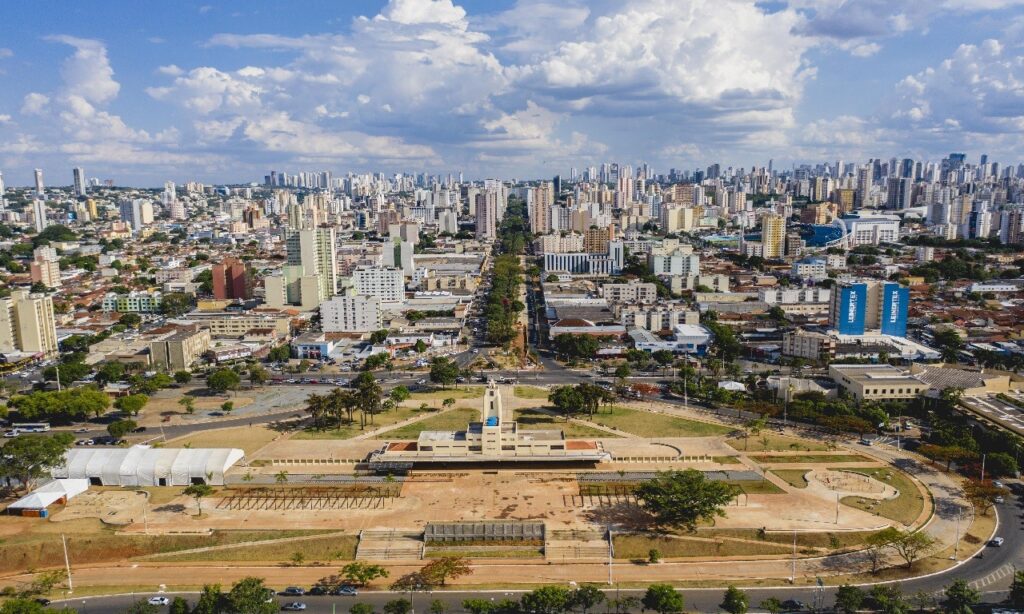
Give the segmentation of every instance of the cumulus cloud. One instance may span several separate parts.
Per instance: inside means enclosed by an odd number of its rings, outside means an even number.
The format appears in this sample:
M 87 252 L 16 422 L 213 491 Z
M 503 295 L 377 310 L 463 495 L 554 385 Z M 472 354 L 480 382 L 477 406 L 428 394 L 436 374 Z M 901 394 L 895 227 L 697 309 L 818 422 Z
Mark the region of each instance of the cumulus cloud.
M 0 59 L 4 59 L 8 58 L 13 57 L 14 53 L 11 49 L 7 48 L 0 48 Z
M 117 96 L 121 85 L 114 79 L 114 72 L 110 64 L 105 45 L 100 41 L 64 35 L 46 37 L 50 41 L 62 43 L 71 46 L 75 49 L 75 53 L 65 60 L 60 71 L 67 91 L 71 92 L 91 102 L 101 103 L 108 102 Z
M 24 97 L 21 109 L 21 113 L 27 115 L 38 115 L 42 113 L 50 102 L 50 98 L 43 94 L 35 92 L 31 92 Z

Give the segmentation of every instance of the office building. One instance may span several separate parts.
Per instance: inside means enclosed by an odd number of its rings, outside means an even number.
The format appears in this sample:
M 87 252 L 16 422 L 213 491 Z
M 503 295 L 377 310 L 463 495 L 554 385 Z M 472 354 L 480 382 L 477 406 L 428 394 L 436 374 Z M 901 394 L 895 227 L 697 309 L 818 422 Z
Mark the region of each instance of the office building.
M 43 178 L 43 173 L 42 169 L 34 169 L 35 190 L 36 196 L 40 197 L 40 198 L 44 196 L 45 190 Z
M 73 183 L 75 195 L 79 197 L 83 197 L 86 196 L 87 190 L 87 184 L 84 169 L 80 167 L 73 168 Z
M 829 366 L 829 377 L 859 402 L 868 401 L 908 401 L 916 398 L 929 389 L 929 385 L 903 369 L 889 365 L 866 365 L 834 364 Z
M 378 330 L 382 327 L 381 308 L 381 302 L 378 296 L 363 294 L 336 295 L 320 305 L 321 327 L 324 333 L 347 332 L 354 332 L 363 333 Z
M 9 297 L 0 298 L 0 353 L 7 354 L 17 352 L 36 355 L 42 358 L 52 358 L 58 354 L 58 344 L 52 299 L 49 295 L 40 293 L 32 294 L 25 290 L 14 290 Z
M 216 299 L 246 299 L 251 298 L 251 288 L 250 273 L 247 264 L 237 258 L 229 257 L 212 267 L 212 276 L 213 294 Z
M 31 278 L 34 283 L 41 283 L 48 288 L 56 288 L 61 286 L 59 263 L 59 258 L 54 248 L 47 246 L 42 246 L 35 249 L 33 253 L 33 260 L 30 264 L 30 270 Z

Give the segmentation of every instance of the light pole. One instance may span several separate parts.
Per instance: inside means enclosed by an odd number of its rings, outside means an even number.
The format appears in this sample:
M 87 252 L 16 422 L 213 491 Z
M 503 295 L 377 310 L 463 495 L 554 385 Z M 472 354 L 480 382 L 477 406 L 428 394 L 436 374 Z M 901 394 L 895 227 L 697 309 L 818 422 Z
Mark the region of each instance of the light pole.
M 68 584 L 68 588 L 67 593 L 72 595 L 73 591 L 73 587 L 71 571 L 68 554 L 66 540 L 65 536 L 62 532 L 61 536 L 66 567 Z
M 950 560 L 957 560 L 958 556 L 959 539 L 960 531 L 960 522 L 962 511 L 958 506 L 958 511 L 956 527 L 956 535 L 954 545 L 954 552 Z

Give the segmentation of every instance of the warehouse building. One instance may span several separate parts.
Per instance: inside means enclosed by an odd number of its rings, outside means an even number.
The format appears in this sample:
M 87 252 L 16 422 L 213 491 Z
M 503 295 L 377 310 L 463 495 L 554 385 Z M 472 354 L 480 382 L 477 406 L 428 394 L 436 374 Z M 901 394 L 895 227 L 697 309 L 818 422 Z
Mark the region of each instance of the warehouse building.
M 127 448 L 98 448 L 72 449 L 67 452 L 65 464 L 53 471 L 53 478 L 86 479 L 91 485 L 114 486 L 184 486 L 200 483 L 223 486 L 225 473 L 244 458 L 244 453 L 241 449 L 217 448 L 198 449 L 184 448 L 153 448 L 142 444 Z

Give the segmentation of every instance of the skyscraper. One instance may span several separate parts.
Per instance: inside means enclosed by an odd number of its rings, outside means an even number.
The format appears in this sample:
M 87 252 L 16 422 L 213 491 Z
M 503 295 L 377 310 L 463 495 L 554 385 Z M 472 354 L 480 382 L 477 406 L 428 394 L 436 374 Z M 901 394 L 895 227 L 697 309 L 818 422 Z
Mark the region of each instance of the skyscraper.
M 73 175 L 74 191 L 76 196 L 81 197 L 86 196 L 87 190 L 87 186 L 84 169 L 80 167 L 73 168 Z
M 0 352 L 7 353 L 18 351 L 50 358 L 57 355 L 58 347 L 52 298 L 45 294 L 31 294 L 25 290 L 15 290 L 7 298 L 0 298 Z
M 5 185 L 2 172 L 0 172 L 0 211 L 4 211 L 6 208 L 5 189 Z
M 493 240 L 496 238 L 497 226 L 497 193 L 492 190 L 487 190 L 476 194 L 475 200 L 476 224 L 476 238 L 479 240 Z
M 829 326 L 841 334 L 850 335 L 863 335 L 866 330 L 878 330 L 883 334 L 902 337 L 906 336 L 909 296 L 909 289 L 894 282 L 882 282 L 875 279 L 861 282 L 839 284 L 832 293 L 829 316 Z
M 786 224 L 786 218 L 778 214 L 769 214 L 762 217 L 761 222 L 761 228 L 763 251 L 764 258 L 782 258 L 785 254 Z
M 130 225 L 133 231 L 140 231 L 144 226 L 153 223 L 153 207 L 150 201 L 142 199 L 122 200 L 119 205 L 121 219 Z
M 36 194 L 41 197 L 44 195 L 43 173 L 42 169 L 35 169 L 34 173 Z
M 247 299 L 251 297 L 251 291 L 248 267 L 244 262 L 236 258 L 230 257 L 213 266 L 212 273 L 213 294 L 216 299 Z
M 37 233 L 42 232 L 49 224 L 47 218 L 47 209 L 45 201 L 41 196 L 37 196 L 33 201 L 33 219 L 34 227 Z
M 287 232 L 287 264 L 285 271 L 289 302 L 298 303 L 305 309 L 313 309 L 335 294 L 337 289 L 336 236 L 334 228 L 322 227 L 321 228 L 292 231 Z

